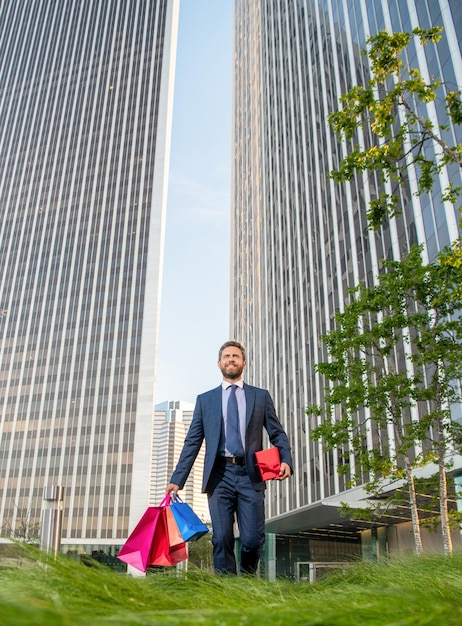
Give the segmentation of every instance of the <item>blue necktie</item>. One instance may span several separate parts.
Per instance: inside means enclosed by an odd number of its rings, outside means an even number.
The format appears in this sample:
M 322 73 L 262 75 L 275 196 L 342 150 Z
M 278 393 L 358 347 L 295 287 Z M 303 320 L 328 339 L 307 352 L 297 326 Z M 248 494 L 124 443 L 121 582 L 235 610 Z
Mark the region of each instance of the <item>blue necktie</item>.
M 236 391 L 237 385 L 232 385 L 230 395 L 228 400 L 227 409 L 226 441 L 226 447 L 233 456 L 244 457 L 244 451 L 240 434 L 239 417 L 238 406 L 236 396 Z

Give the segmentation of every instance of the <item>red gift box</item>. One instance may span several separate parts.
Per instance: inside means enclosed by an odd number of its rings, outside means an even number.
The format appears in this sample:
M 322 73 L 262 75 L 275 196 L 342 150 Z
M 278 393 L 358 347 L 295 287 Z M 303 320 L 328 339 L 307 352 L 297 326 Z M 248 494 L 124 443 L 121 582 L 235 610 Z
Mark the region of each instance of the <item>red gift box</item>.
M 276 447 L 272 447 L 265 450 L 259 451 L 255 453 L 257 462 L 256 464 L 259 468 L 263 480 L 268 480 L 276 478 L 279 476 L 280 468 L 280 458 L 279 449 Z

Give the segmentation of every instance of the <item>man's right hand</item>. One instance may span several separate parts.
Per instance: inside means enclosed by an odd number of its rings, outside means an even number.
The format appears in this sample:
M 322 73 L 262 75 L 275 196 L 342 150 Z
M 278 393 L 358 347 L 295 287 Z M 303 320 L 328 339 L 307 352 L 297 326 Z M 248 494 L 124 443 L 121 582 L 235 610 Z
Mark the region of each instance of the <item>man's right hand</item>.
M 166 494 L 173 493 L 177 494 L 180 488 L 178 485 L 170 483 L 170 484 L 167 485 L 166 490 Z

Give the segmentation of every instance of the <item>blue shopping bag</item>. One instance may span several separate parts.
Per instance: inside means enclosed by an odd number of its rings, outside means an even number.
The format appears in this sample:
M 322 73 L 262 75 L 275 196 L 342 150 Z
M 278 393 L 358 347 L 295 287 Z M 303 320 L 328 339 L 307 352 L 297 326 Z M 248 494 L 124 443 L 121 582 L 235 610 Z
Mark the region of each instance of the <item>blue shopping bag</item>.
M 180 533 L 184 541 L 190 541 L 197 540 L 208 532 L 209 532 L 209 528 L 204 524 L 188 504 L 182 501 L 180 497 L 176 494 L 172 494 L 172 498 L 170 506 L 171 511 L 173 514 Z

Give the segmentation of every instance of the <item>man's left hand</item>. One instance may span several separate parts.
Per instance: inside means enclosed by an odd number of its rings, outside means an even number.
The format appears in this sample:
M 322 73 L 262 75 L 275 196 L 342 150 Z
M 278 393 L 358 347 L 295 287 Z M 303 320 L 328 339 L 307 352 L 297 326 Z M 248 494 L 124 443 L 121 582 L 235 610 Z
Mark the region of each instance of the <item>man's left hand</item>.
M 281 461 L 279 475 L 276 479 L 277 480 L 285 480 L 285 479 L 290 477 L 292 472 L 290 466 L 286 463 Z

